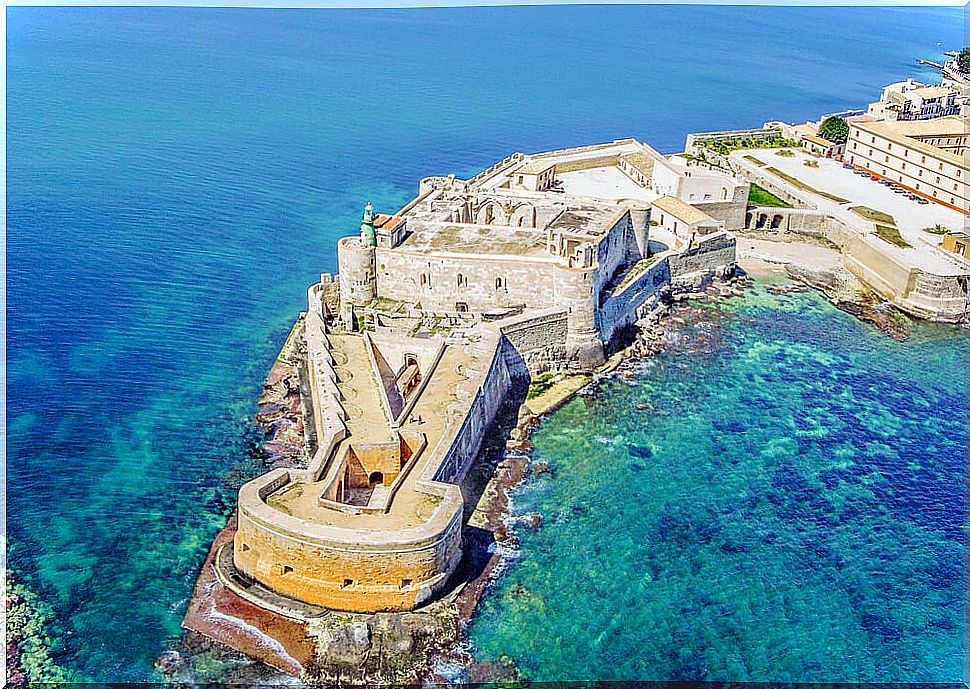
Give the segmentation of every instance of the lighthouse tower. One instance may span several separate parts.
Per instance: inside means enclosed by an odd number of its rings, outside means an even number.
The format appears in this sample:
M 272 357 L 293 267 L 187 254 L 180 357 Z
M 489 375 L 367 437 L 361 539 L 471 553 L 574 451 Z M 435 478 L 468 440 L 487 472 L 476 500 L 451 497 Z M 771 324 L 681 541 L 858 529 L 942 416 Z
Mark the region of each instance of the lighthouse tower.
M 360 230 L 361 244 L 365 247 L 376 247 L 376 235 L 374 223 L 374 208 L 369 200 L 364 209 Z
M 340 296 L 340 307 L 341 319 L 348 330 L 353 330 L 357 320 L 354 316 L 355 309 L 360 309 L 374 300 L 377 294 L 375 259 L 376 249 L 376 234 L 374 224 L 374 210 L 372 204 L 368 201 L 363 213 L 359 236 L 346 236 L 338 242 L 338 261 Z

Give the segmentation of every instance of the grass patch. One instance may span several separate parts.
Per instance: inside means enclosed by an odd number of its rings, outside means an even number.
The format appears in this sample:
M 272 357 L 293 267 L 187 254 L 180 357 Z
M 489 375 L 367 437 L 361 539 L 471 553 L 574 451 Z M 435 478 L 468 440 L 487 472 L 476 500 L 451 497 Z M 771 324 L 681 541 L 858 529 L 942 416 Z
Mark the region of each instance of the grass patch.
M 754 183 L 751 182 L 748 200 L 748 204 L 758 206 L 787 208 L 791 208 L 791 205 L 769 191 Z
M 837 196 L 814 188 L 792 176 L 774 167 L 768 167 L 766 170 L 780 177 L 800 189 L 810 192 L 828 199 L 840 204 L 848 203 L 848 200 Z
M 794 157 L 794 153 L 790 150 L 786 149 L 783 149 L 776 151 L 776 155 L 783 157 Z
M 760 167 L 763 167 L 767 164 L 754 156 L 750 155 L 744 155 L 743 158 L 748 161 Z
M 949 229 L 942 225 L 939 224 L 929 227 L 922 228 L 922 231 L 930 234 L 939 235 L 943 235 L 949 232 Z
M 613 291 L 615 294 L 621 291 L 627 286 L 642 275 L 644 271 L 657 261 L 657 256 L 652 256 L 647 258 L 639 260 L 631 266 Z
M 880 223 L 886 225 L 896 225 L 894 217 L 884 212 L 865 206 L 854 206 L 849 209 L 866 220 L 876 223 Z
M 891 226 L 880 224 L 875 224 L 876 236 L 900 248 L 909 248 L 912 246 L 902 238 L 897 228 Z
M 553 385 L 558 377 L 556 373 L 552 372 L 546 372 L 533 378 L 526 395 L 526 399 L 533 399 L 540 396 L 548 391 Z
M 735 150 L 792 147 L 800 145 L 796 141 L 778 136 L 767 136 L 759 137 L 730 137 L 705 141 L 700 145 L 724 156 Z

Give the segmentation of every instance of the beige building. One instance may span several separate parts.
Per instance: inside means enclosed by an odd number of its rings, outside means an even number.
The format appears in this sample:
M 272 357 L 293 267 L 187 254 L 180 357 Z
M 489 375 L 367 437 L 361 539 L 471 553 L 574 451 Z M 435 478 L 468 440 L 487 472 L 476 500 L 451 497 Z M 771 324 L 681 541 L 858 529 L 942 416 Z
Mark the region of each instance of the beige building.
M 555 165 L 545 161 L 532 161 L 517 170 L 510 184 L 512 189 L 531 191 L 546 191 L 552 186 L 555 178 Z
M 792 129 L 793 136 L 796 140 L 800 141 L 805 149 L 824 157 L 831 157 L 838 156 L 844 153 L 844 145 L 830 141 L 818 135 L 817 131 L 818 127 L 816 123 L 803 123 L 805 124 L 795 125 Z
M 960 117 L 949 116 L 927 120 L 898 121 L 894 120 L 872 121 L 855 120 L 850 122 L 850 132 L 846 147 L 845 160 L 853 165 L 885 178 L 930 200 L 970 215 L 970 201 L 968 197 L 967 176 L 970 167 L 965 157 L 970 136 L 967 121 Z
M 944 249 L 970 259 L 970 234 L 962 231 L 948 233 L 945 235 L 942 244 Z
M 936 118 L 959 114 L 964 100 L 957 87 L 945 85 L 928 85 L 909 79 L 906 81 L 893 83 L 884 87 L 879 100 L 869 105 L 867 114 L 876 119 L 895 120 L 903 121 Z
M 654 201 L 652 222 L 679 238 L 686 240 L 688 244 L 692 243 L 699 237 L 723 230 L 724 223 L 715 219 L 703 211 L 675 197 L 665 196 Z

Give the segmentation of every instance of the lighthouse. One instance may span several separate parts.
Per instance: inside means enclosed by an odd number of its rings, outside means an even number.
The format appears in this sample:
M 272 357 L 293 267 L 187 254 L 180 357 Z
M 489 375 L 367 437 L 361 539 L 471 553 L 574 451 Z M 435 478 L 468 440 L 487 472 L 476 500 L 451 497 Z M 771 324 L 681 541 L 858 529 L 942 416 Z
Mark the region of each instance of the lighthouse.
M 376 236 L 374 224 L 374 208 L 369 200 L 364 209 L 362 219 L 360 230 L 361 244 L 366 247 L 376 247 Z

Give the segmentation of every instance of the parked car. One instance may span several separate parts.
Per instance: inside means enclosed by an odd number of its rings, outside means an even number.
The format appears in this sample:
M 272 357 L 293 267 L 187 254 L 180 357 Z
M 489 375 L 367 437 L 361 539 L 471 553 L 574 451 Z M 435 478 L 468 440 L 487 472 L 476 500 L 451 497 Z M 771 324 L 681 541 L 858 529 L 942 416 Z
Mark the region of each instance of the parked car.
M 878 181 L 880 179 L 879 176 L 871 174 L 869 176 L 871 180 L 876 180 Z
M 854 166 L 848 163 L 843 163 L 842 166 L 843 168 L 853 170 L 854 168 Z
M 926 205 L 930 202 L 926 199 L 922 198 L 918 198 L 917 201 L 920 205 Z

